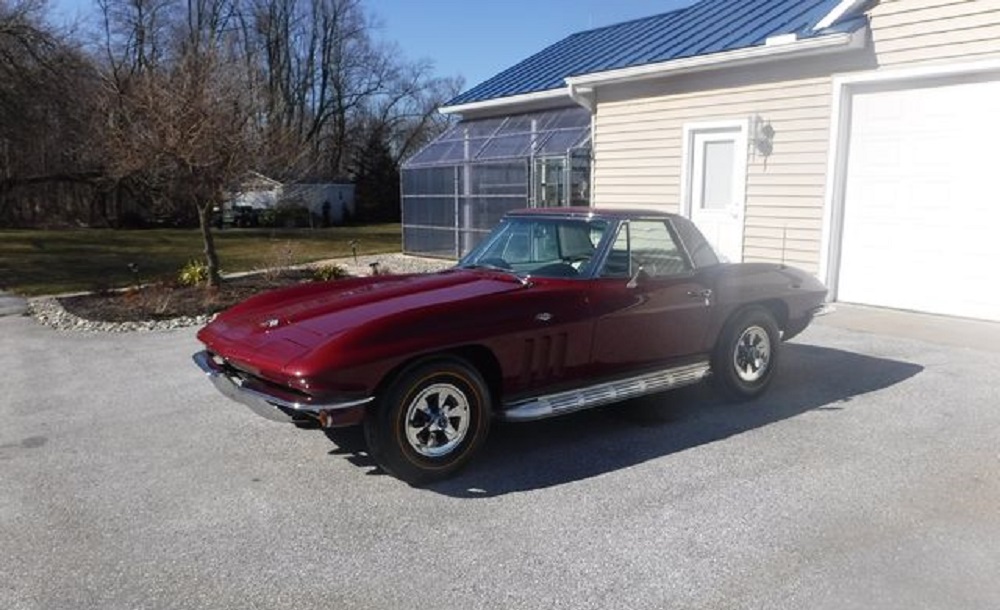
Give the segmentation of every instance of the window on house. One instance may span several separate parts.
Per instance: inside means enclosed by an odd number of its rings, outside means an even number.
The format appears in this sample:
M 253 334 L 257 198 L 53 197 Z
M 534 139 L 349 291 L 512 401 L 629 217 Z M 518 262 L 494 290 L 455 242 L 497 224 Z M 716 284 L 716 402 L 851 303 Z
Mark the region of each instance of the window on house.
M 702 195 L 700 203 L 703 209 L 724 209 L 732 205 L 734 194 L 735 152 L 735 142 L 731 140 L 712 140 L 703 142 L 704 148 L 703 155 Z

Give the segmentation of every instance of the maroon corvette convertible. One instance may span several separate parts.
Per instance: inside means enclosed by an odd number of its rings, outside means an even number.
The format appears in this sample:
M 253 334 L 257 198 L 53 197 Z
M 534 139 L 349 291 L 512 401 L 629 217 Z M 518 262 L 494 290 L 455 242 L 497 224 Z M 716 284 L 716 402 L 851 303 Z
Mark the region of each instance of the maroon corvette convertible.
M 422 483 L 450 475 L 467 463 L 485 440 L 493 418 L 522 422 L 554 416 L 695 383 L 709 377 L 735 401 L 761 395 L 773 377 L 781 342 L 801 332 L 824 306 L 825 287 L 809 274 L 780 264 L 722 264 L 697 228 L 684 217 L 656 212 L 561 208 L 514 212 L 454 268 L 434 274 L 368 277 L 306 285 L 259 295 L 221 314 L 197 334 L 207 348 L 193 357 L 221 393 L 267 418 L 285 422 L 318 421 L 324 428 L 363 424 L 370 453 L 384 469 L 409 482 Z

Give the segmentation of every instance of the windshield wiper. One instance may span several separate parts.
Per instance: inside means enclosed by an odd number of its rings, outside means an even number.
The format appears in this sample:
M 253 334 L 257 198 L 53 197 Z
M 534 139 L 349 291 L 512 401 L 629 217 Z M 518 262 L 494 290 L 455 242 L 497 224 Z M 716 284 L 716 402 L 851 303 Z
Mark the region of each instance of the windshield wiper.
M 517 279 L 522 285 L 529 285 L 529 279 L 512 269 L 489 263 L 468 263 L 457 267 L 463 269 L 483 269 L 493 271 L 497 271 L 505 274 Z
M 512 274 L 517 274 L 512 269 L 488 263 L 469 263 L 461 266 L 459 268 L 470 269 L 485 269 L 499 271 Z

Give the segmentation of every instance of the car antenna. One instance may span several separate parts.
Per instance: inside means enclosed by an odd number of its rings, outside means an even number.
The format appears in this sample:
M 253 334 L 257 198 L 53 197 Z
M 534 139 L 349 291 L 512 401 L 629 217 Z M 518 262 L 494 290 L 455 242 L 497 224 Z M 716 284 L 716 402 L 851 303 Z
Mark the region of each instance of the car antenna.
M 782 267 L 786 267 L 786 253 L 787 233 L 788 227 L 786 222 L 782 229 L 782 238 L 781 259 L 781 263 Z

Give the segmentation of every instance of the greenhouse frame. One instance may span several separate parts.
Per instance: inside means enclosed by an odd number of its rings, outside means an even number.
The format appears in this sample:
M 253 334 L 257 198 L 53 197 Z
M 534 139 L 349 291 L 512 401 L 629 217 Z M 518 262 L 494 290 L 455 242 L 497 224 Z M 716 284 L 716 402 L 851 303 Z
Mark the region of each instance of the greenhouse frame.
M 591 115 L 586 109 L 575 107 L 498 117 L 463 120 L 452 127 L 405 162 L 401 174 L 403 250 L 406 254 L 444 258 L 459 258 L 471 250 L 498 222 L 507 211 L 529 207 L 589 206 L 590 202 L 591 136 Z

